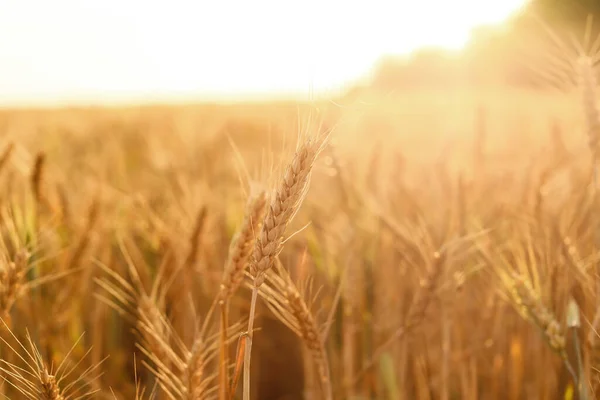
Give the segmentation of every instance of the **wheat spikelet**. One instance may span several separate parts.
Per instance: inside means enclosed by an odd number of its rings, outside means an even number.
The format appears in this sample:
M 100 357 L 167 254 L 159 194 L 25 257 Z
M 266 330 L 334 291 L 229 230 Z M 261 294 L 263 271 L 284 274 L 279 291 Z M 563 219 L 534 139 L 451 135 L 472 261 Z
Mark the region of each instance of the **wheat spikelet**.
M 283 242 L 283 236 L 288 225 L 299 209 L 309 187 L 311 171 L 316 158 L 323 149 L 329 134 L 318 137 L 308 139 L 300 145 L 285 172 L 271 200 L 269 208 L 263 222 L 260 234 L 257 238 L 251 258 L 249 271 L 253 281 L 253 285 L 247 332 L 247 344 L 245 348 L 244 363 L 244 375 L 243 380 L 244 384 L 243 399 L 250 400 L 250 363 L 252 344 L 254 317 L 259 287 L 263 284 L 266 272 L 271 269 L 282 248 Z
M 206 365 L 205 344 L 201 337 L 197 337 L 194 342 L 190 351 L 186 365 L 183 382 L 185 383 L 187 391 L 186 396 L 186 400 L 199 400 L 204 398 L 205 391 L 207 386 L 204 381 L 206 372 Z
M 193 230 L 191 235 L 189 239 L 189 249 L 188 253 L 184 262 L 184 270 L 189 271 L 193 268 L 198 260 L 200 252 L 202 241 L 202 236 L 206 223 L 208 212 L 207 206 L 202 206 L 197 214 Z
M 196 275 L 198 271 L 207 272 L 198 268 L 205 268 L 198 262 L 201 258 L 203 238 L 208 218 L 208 208 L 202 204 L 196 215 L 192 231 L 189 237 L 187 254 L 175 273 L 174 280 L 167 293 L 168 299 L 168 306 L 173 307 L 171 314 L 171 318 L 174 326 L 177 331 L 185 341 L 192 340 L 194 334 L 188 321 L 194 316 L 194 311 L 191 304 L 188 300 L 193 290 Z
M 256 233 L 260 229 L 266 206 L 266 192 L 262 191 L 249 199 L 247 204 L 245 217 L 243 223 L 231 242 L 228 259 L 225 268 L 221 284 L 219 297 L 222 302 L 232 297 L 241 284 L 248 261 L 254 246 Z
M 154 365 L 147 364 L 144 360 L 144 364 L 158 380 L 159 385 L 170 399 L 175 400 L 185 399 L 190 400 L 197 400 L 206 399 L 211 390 L 210 383 L 215 375 L 207 371 L 207 363 L 214 355 L 215 344 L 213 339 L 208 346 L 201 335 L 196 334 L 192 347 L 189 351 L 183 342 L 166 319 L 163 313 L 152 302 L 146 301 L 147 310 L 143 312 L 144 316 L 138 329 L 142 334 L 142 343 L 137 345 Z
M 208 398 L 215 388 L 211 388 L 212 379 L 214 378 L 214 374 L 207 370 L 207 365 L 213 355 L 211 347 L 206 344 L 201 336 L 197 336 L 190 350 L 186 349 L 184 344 L 176 340 L 180 349 L 179 356 L 174 350 L 170 356 L 172 363 L 172 367 L 163 362 L 159 354 L 154 353 L 151 349 L 143 349 L 149 358 L 154 363 L 154 367 L 147 365 L 150 370 L 157 378 L 160 386 L 168 397 L 173 400 L 200 400 Z
M 25 332 L 29 349 L 21 342 L 2 320 L 0 319 L 12 338 L 17 343 L 15 347 L 0 335 L 0 341 L 23 362 L 24 366 L 16 365 L 5 360 L 0 360 L 0 371 L 10 378 L 7 382 L 24 396 L 23 398 L 31 400 L 64 400 L 72 398 L 83 399 L 91 397 L 100 390 L 88 389 L 99 376 L 88 379 L 89 375 L 95 372 L 103 361 L 86 369 L 76 378 L 67 383 L 66 378 L 73 372 L 75 367 L 80 364 L 82 360 L 70 366 L 66 357 L 55 370 L 47 366 L 38 348 L 34 343 L 28 331 Z M 71 349 L 67 352 L 67 356 L 71 354 L 83 336 L 80 336 Z M 82 357 L 89 355 L 88 350 Z
M 566 339 L 562 327 L 555 317 L 542 303 L 537 297 L 529 284 L 521 277 L 517 276 L 513 276 L 512 288 L 512 293 L 516 303 L 521 309 L 541 330 L 550 348 L 562 355 L 565 355 L 566 349 Z
M 289 304 L 290 310 L 297 321 L 300 328 L 300 335 L 310 352 L 314 361 L 317 366 L 317 370 L 319 374 L 319 379 L 327 400 L 332 398 L 331 389 L 330 375 L 327 356 L 323 341 L 320 336 L 316 322 L 307 305 L 298 292 L 295 287 L 290 285 L 286 293 L 286 297 Z
M 332 399 L 332 393 L 329 366 L 322 330 L 319 326 L 309 306 L 285 270 L 276 263 L 276 269 L 266 274 L 267 284 L 260 291 L 261 296 L 266 300 L 269 307 L 279 320 L 299 336 L 307 348 L 317 369 L 322 390 L 326 399 Z
M 43 186 L 44 178 L 44 174 L 46 162 L 46 157 L 45 153 L 39 152 L 36 157 L 31 176 L 31 185 L 35 200 L 39 205 L 44 199 Z
M 56 381 L 55 376 L 49 374 L 47 370 L 43 369 L 41 375 L 41 382 L 42 390 L 41 395 L 44 400 L 63 400 L 65 399 L 60 390 Z
M 98 293 L 97 297 L 134 324 L 141 338 L 141 343 L 137 344 L 150 358 L 169 370 L 174 361 L 175 356 L 170 344 L 172 329 L 167 319 L 162 313 L 161 308 L 165 297 L 160 289 L 160 278 L 155 281 L 151 293 L 147 294 L 135 267 L 126 250 L 124 251 L 132 282 L 130 283 L 118 274 L 103 265 L 99 265 L 108 276 L 104 278 L 94 278 L 95 282 L 108 293 L 109 298 Z
M 67 227 L 71 227 L 73 218 L 71 204 L 66 187 L 62 184 L 57 184 L 56 191 L 60 207 L 61 217 L 64 223 Z
M 171 400 L 191 400 L 212 399 L 215 391 L 220 388 L 215 385 L 217 373 L 213 372 L 214 368 L 209 368 L 218 354 L 220 333 L 205 336 L 202 331 L 196 332 L 192 345 L 188 348 L 173 330 L 172 325 L 167 325 L 167 336 L 172 338 L 173 346 L 166 343 L 161 343 L 161 347 L 165 349 L 166 356 L 168 361 L 162 358 L 160 353 L 156 353 L 149 347 L 141 347 L 144 352 L 155 366 L 146 365 L 158 380 L 160 386 Z M 225 335 L 226 344 L 239 335 L 239 331 L 246 321 L 240 321 L 230 326 Z M 157 335 L 156 340 L 161 341 Z
M 167 346 L 168 340 L 166 322 L 161 312 L 156 304 L 150 297 L 144 295 L 139 299 L 138 310 L 138 315 L 137 327 L 142 336 L 145 346 L 164 363 L 168 362 Z
M 4 264 L 0 270 L 0 318 L 6 318 L 14 302 L 17 298 L 24 285 L 24 281 L 27 270 L 27 262 L 28 258 L 26 252 L 22 251 L 17 254 L 17 255 L 14 261 L 9 262 L 5 260 Z
M 242 283 L 250 255 L 254 246 L 256 234 L 261 225 L 266 206 L 266 191 L 261 191 L 248 199 L 244 220 L 239 230 L 232 239 L 229 250 L 228 258 L 223 275 L 218 298 L 220 303 L 221 312 L 220 339 L 220 360 L 219 364 L 220 372 L 220 399 L 227 399 L 229 377 L 228 370 L 228 356 L 229 350 L 226 335 L 228 330 L 229 320 L 229 301 Z
M 298 210 L 305 196 L 309 186 L 312 167 L 324 144 L 324 138 L 308 139 L 296 152 L 293 159 L 287 168 L 271 200 L 253 251 L 250 267 L 250 271 L 256 286 L 260 286 L 264 280 L 264 275 L 273 265 L 275 259 L 281 251 L 284 233 L 288 225 Z
M 97 283 L 109 294 L 111 298 L 98 297 L 135 324 L 142 339 L 136 345 L 152 363 L 142 361 L 146 368 L 157 378 L 159 386 L 167 397 L 173 400 L 190 399 L 196 400 L 211 398 L 212 394 L 217 388 L 213 385 L 216 374 L 207 368 L 209 363 L 216 357 L 220 334 L 204 337 L 204 327 L 200 332 L 196 332 L 190 350 L 186 345 L 162 311 L 162 298 L 156 285 L 149 296 L 145 293 L 134 267 L 130 264 L 130 272 L 133 282 L 129 283 L 115 272 L 102 265 L 103 270 L 113 279 L 96 279 Z M 229 343 L 246 321 L 241 321 L 234 324 L 225 331 L 224 337 L 225 343 Z M 195 322 L 188 321 L 188 326 L 196 326 Z M 155 285 L 161 280 L 158 276 Z

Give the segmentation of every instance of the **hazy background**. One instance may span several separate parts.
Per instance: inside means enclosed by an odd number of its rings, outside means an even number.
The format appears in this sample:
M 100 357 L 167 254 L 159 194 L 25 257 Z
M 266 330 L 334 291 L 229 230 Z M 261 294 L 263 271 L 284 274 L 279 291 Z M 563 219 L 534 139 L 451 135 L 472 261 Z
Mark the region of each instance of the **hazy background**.
M 170 2 L 63 0 L 48 2 L 40 0 L 2 0 L 0 6 L 0 104 L 9 105 L 97 104 L 238 99 L 324 94 L 338 94 L 356 83 L 394 88 L 408 84 L 456 84 L 493 82 L 522 84 L 529 81 L 531 48 L 540 48 L 540 26 L 532 21 L 532 14 L 542 18 L 556 28 L 567 28 L 580 35 L 585 17 L 599 12 L 600 2 L 592 0 L 528 0 L 394 1 L 345 2 L 337 0 L 292 2 L 279 2 L 271 0 L 203 2 L 181 1 Z
M 188 1 L 122 1 L 58 0 L 50 2 L 39 0 L 1 0 L 0 6 L 0 102 L 5 105 L 32 104 L 137 102 L 231 98 L 333 92 L 360 78 L 368 79 L 374 65 L 386 55 L 407 55 L 419 49 L 432 47 L 453 51 L 476 48 L 479 39 L 492 37 L 496 42 L 516 33 L 512 28 L 525 29 L 524 12 L 533 10 L 551 20 L 577 24 L 588 11 L 599 10 L 598 1 L 541 0 L 530 2 L 523 0 L 399 1 L 382 0 L 349 2 L 336 0 L 278 1 L 273 0 L 200 2 Z M 473 36 L 473 30 L 486 27 L 485 35 Z

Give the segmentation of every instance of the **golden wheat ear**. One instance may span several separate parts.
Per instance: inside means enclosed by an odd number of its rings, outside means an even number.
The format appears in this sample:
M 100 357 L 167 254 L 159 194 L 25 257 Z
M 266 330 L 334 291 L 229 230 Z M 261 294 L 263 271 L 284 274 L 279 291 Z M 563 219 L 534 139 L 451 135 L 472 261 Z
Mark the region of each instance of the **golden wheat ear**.
M 174 329 L 162 311 L 160 289 L 156 288 L 149 295 L 141 283 L 131 259 L 126 256 L 132 283 L 106 266 L 99 264 L 101 269 L 105 272 L 106 276 L 94 279 L 103 292 L 96 293 L 96 297 L 118 313 L 136 327 L 136 331 L 139 336 L 139 341 L 136 345 L 151 359 L 160 362 L 160 368 L 169 369 L 177 360 L 176 349 L 185 347 L 174 333 Z
M 229 387 L 229 350 L 227 333 L 229 329 L 229 302 L 241 285 L 248 266 L 248 261 L 255 244 L 256 235 L 261 228 L 267 204 L 267 195 L 265 190 L 259 190 L 248 198 L 243 222 L 231 241 L 218 295 L 218 300 L 220 308 L 220 344 L 219 349 L 220 355 L 219 370 L 220 384 L 219 399 L 227 400 Z
M 539 329 L 541 335 L 544 339 L 549 348 L 559 355 L 565 366 L 576 382 L 578 381 L 578 376 L 568 357 L 566 344 L 567 342 L 565 329 L 553 312 L 544 305 L 538 290 L 534 289 L 529 279 L 512 271 L 505 271 L 498 269 L 499 279 L 503 287 L 500 288 L 505 297 L 525 320 L 530 321 L 533 325 Z
M 173 354 L 173 366 L 168 368 L 157 356 L 142 348 L 143 352 L 153 361 L 154 366 L 144 363 L 156 377 L 159 385 L 170 399 L 174 400 L 185 399 L 196 399 L 211 398 L 220 390 L 217 370 L 214 366 L 215 362 L 219 362 L 220 332 L 202 337 L 201 332 L 197 332 L 192 345 L 184 348 Z M 226 334 L 226 340 L 228 344 L 238 338 L 247 321 L 243 320 L 231 325 Z M 231 370 L 232 365 L 226 367 Z
M 3 260 L 0 264 L 0 318 L 4 318 L 6 320 L 14 303 L 24 290 L 26 284 L 25 279 L 28 268 L 28 255 L 26 251 L 22 251 L 17 254 L 14 261 Z
M 325 339 L 326 325 L 318 323 L 311 308 L 316 302 L 316 296 L 308 299 L 306 295 L 310 296 L 310 290 L 304 296 L 299 288 L 293 281 L 286 270 L 277 261 L 273 269 L 266 274 L 265 284 L 260 287 L 259 294 L 266 302 L 272 313 L 301 339 L 308 350 L 317 369 L 319 381 L 325 398 L 332 399 L 332 388 L 328 358 L 325 346 Z
M 255 238 L 262 226 L 267 203 L 267 195 L 265 191 L 260 191 L 248 199 L 244 220 L 241 226 L 232 239 L 229 250 L 228 258 L 223 275 L 219 295 L 219 301 L 227 302 L 235 293 L 243 281 L 245 272 L 247 268 L 249 259 L 255 243 Z
M 26 331 L 26 344 L 20 341 L 2 320 L 4 327 L 9 333 L 9 338 L 13 343 L 0 336 L 0 341 L 17 356 L 17 360 L 14 364 L 0 359 L 0 369 L 6 376 L 6 382 L 26 398 L 33 400 L 64 400 L 73 398 L 82 399 L 90 398 L 101 390 L 93 388 L 93 383 L 101 377 L 101 372 L 97 372 L 103 360 L 98 364 L 83 368 L 81 364 L 92 349 L 87 350 L 78 362 L 73 363 L 69 359 L 71 354 L 79 344 L 83 336 L 82 334 L 66 354 L 62 362 L 55 370 L 47 365 L 28 331 Z M 79 369 L 79 375 L 74 379 L 69 377 Z
M 264 282 L 267 272 L 272 268 L 276 258 L 282 250 L 287 227 L 298 211 L 309 189 L 313 166 L 329 139 L 330 130 L 314 137 L 309 137 L 299 144 L 291 162 L 287 166 L 272 196 L 252 253 L 250 259 L 249 271 L 253 284 L 248 322 L 247 339 L 245 350 L 243 385 L 243 400 L 250 400 L 250 369 L 253 333 L 253 328 L 258 290 Z
M 260 286 L 266 272 L 273 266 L 275 259 L 281 251 L 283 246 L 284 235 L 289 224 L 299 210 L 309 188 L 313 166 L 328 140 L 330 134 L 326 133 L 319 136 L 309 138 L 299 146 L 292 160 L 288 165 L 282 177 L 271 198 L 250 260 L 250 272 L 257 286 Z
M 104 278 L 96 278 L 96 282 L 104 291 L 97 296 L 116 311 L 120 313 L 136 327 L 140 338 L 136 346 L 147 358 L 141 362 L 157 379 L 157 387 L 169 398 L 173 400 L 185 399 L 210 398 L 217 390 L 215 379 L 217 375 L 209 368 L 218 354 L 219 333 L 203 338 L 204 329 L 196 333 L 193 343 L 189 348 L 178 335 L 160 306 L 161 290 L 155 286 L 149 295 L 145 291 L 131 259 L 124 255 L 128 262 L 131 282 L 105 266 L 99 265 L 106 274 Z M 226 343 L 229 343 L 237 337 L 246 321 L 244 320 L 229 326 L 225 333 Z

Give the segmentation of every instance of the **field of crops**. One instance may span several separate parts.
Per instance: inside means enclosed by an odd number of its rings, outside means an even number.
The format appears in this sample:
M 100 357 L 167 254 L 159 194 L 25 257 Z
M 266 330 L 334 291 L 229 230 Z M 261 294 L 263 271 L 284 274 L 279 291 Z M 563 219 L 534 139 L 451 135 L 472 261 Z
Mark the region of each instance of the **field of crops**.
M 600 271 L 598 265 L 600 217 L 593 166 L 595 127 L 579 96 L 489 88 L 480 90 L 412 90 L 393 95 L 370 92 L 333 102 L 254 104 L 0 112 L 0 349 L 1 393 L 8 399 L 361 399 L 592 399 L 599 388 Z

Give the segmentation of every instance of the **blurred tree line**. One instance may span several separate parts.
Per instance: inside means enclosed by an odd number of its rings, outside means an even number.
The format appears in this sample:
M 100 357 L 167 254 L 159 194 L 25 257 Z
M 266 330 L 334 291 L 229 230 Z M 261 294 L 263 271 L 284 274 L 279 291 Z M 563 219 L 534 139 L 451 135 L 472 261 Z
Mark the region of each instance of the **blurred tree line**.
M 578 42 L 582 43 L 588 17 L 592 15 L 592 40 L 600 34 L 600 0 L 530 0 L 526 7 L 512 18 L 505 27 L 481 27 L 474 30 L 471 39 L 463 53 L 459 55 L 449 53 L 439 49 L 423 49 L 403 58 L 389 57 L 382 59 L 375 69 L 372 76 L 373 88 L 386 90 L 428 86 L 435 87 L 466 85 L 505 84 L 519 87 L 554 88 L 562 84 L 569 85 L 566 81 L 549 81 L 539 73 L 540 69 L 547 68 L 552 57 L 567 57 L 562 50 L 558 49 L 545 29 L 549 28 L 572 46 L 569 35 L 573 34 Z
M 600 16 L 600 0 L 531 0 L 528 6 L 528 11 L 536 13 L 550 23 L 557 23 L 572 26 L 582 25 L 590 13 L 596 17 Z

